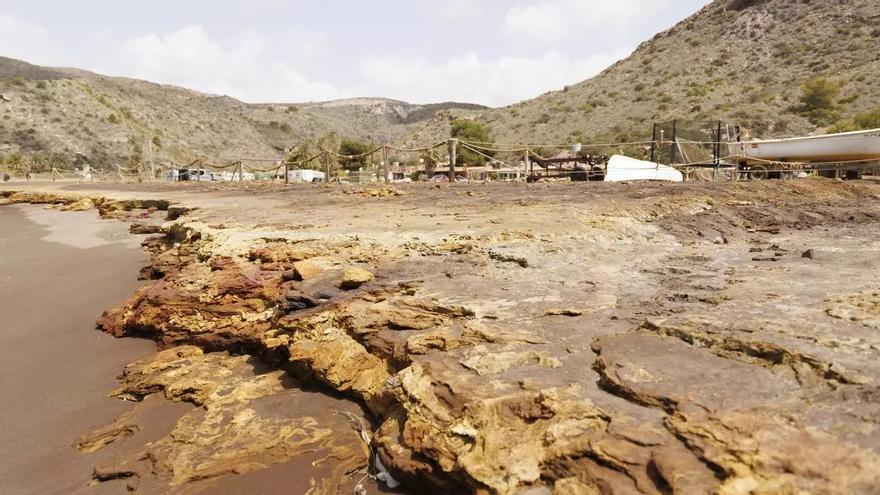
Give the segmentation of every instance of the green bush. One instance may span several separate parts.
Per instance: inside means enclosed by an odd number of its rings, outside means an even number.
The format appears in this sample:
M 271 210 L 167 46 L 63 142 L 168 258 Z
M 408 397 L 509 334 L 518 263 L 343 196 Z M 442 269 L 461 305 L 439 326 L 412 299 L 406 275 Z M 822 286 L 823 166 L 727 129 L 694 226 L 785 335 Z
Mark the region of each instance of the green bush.
M 339 154 L 350 156 L 361 155 L 374 149 L 375 147 L 368 143 L 360 142 L 356 140 L 347 138 L 343 138 L 340 143 L 339 150 Z M 356 170 L 364 166 L 370 158 L 369 156 L 355 158 L 340 158 L 340 162 L 343 168 L 350 170 Z
M 551 115 L 545 112 L 537 118 L 534 122 L 536 124 L 548 124 L 551 120 Z
M 880 107 L 871 111 L 858 114 L 850 119 L 837 121 L 833 126 L 829 128 L 829 132 L 844 132 L 876 129 L 880 128 Z
M 464 119 L 458 119 L 452 122 L 451 137 L 461 140 L 466 141 L 483 143 L 493 143 L 490 135 L 491 131 L 488 127 L 472 120 Z M 485 156 L 460 147 L 458 148 L 459 159 L 459 163 L 479 166 L 485 164 L 487 160 Z M 482 151 L 485 155 L 494 156 L 493 152 Z M 483 144 L 481 145 L 487 147 L 492 147 L 491 144 L 487 145 Z
M 801 105 L 797 109 L 800 114 L 806 117 L 815 125 L 827 125 L 839 119 L 840 113 L 840 108 L 837 101 L 842 88 L 842 84 L 822 77 L 808 81 L 801 87 L 802 93 L 800 100 Z

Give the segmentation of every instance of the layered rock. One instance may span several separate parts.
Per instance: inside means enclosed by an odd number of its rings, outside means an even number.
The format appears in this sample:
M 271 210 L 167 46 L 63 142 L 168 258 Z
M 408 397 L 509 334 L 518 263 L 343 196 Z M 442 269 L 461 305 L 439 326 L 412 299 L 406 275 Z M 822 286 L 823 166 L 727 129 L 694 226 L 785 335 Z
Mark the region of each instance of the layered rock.
M 342 224 L 339 228 L 215 225 L 197 211 L 163 225 L 161 235 L 145 242 L 153 261 L 143 275 L 152 280 L 121 308 L 106 313 L 99 324 L 112 335 L 152 337 L 171 353 L 129 369 L 120 392 L 135 398 L 154 393 L 203 405 L 201 414 L 178 425 L 185 430 L 150 456 L 168 462 L 160 477 L 183 486 L 200 481 L 194 464 L 204 464 L 208 477 L 289 460 L 301 446 L 317 442 L 318 425 L 305 436 L 284 436 L 284 424 L 304 425 L 300 414 L 259 406 L 289 392 L 277 384 L 289 379 L 334 390 L 365 406 L 374 421 L 370 445 L 383 465 L 412 490 L 445 493 L 869 493 L 878 485 L 880 432 L 877 428 L 880 337 L 874 330 L 877 260 L 869 239 L 880 234 L 876 185 L 806 182 L 605 189 L 587 194 L 558 186 L 529 190 L 530 199 L 494 203 L 496 210 L 474 211 L 488 195 L 459 207 L 411 194 L 383 199 L 426 213 L 393 219 L 401 226 L 392 239 L 372 229 L 374 218 Z M 241 406 L 210 397 L 227 381 L 225 390 L 257 413 L 215 439 L 206 411 L 233 419 Z M 265 391 L 251 380 L 231 380 L 219 369 L 243 366 L 251 355 L 275 370 Z M 124 433 L 124 421 L 83 444 L 86 449 Z M 343 288 L 347 270 L 370 272 L 360 285 Z M 177 372 L 204 365 L 213 371 L 177 381 Z M 214 460 L 245 440 L 251 453 Z M 133 472 L 130 462 L 99 473 Z M 313 221 L 344 217 L 333 209 Z M 437 223 L 447 232 L 426 234 Z M 365 453 L 354 463 L 367 470 Z

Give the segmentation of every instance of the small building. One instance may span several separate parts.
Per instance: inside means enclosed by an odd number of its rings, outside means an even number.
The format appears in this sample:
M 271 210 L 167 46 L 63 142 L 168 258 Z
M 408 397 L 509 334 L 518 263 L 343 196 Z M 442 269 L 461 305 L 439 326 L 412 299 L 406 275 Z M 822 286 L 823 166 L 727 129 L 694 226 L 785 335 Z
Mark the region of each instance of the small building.
M 296 183 L 321 183 L 326 182 L 326 174 L 320 171 L 309 169 L 288 170 L 288 181 Z

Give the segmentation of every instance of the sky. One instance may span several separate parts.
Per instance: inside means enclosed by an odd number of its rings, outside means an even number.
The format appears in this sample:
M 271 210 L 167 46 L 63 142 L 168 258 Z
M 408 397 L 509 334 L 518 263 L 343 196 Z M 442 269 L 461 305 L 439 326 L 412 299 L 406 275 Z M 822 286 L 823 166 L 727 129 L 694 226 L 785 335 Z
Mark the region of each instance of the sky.
M 500 106 L 515 103 L 592 77 L 616 61 L 629 55 L 639 44 L 699 10 L 710 0 L 150 0 L 0 0 L 0 54 L 40 65 L 75 67 L 110 75 L 138 78 L 234 97 L 251 103 L 320 101 L 352 97 L 381 96 L 416 103 L 458 101 Z

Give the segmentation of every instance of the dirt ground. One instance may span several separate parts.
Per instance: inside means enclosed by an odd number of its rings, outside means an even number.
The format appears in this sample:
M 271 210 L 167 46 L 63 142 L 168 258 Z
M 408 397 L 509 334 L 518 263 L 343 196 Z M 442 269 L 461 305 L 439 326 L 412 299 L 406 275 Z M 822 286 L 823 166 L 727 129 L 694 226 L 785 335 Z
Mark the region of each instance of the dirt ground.
M 9 184 L 6 201 L 75 205 L 84 196 L 106 217 L 147 224 L 158 234 L 146 244 L 152 263 L 142 274 L 152 280 L 123 306 L 102 316 L 100 327 L 113 335 L 152 337 L 167 353 L 132 366 L 122 379 L 121 393 L 144 396 L 160 391 L 225 416 L 247 418 L 219 430 L 207 428 L 212 418 L 192 418 L 172 441 L 150 453 L 158 471 L 123 462 L 106 472 L 108 479 L 121 474 L 186 490 L 210 478 L 219 487 L 227 473 L 266 472 L 291 459 L 307 441 L 293 435 L 289 443 L 270 441 L 303 417 L 277 407 L 286 386 L 227 385 L 232 400 L 218 400 L 211 378 L 238 356 L 258 358 L 287 379 L 337 393 L 362 405 L 369 412 L 368 450 L 359 454 L 349 441 L 331 445 L 311 435 L 314 444 L 344 452 L 350 466 L 327 483 L 311 483 L 312 493 L 333 493 L 353 471 L 377 473 L 376 457 L 412 492 L 465 493 L 875 493 L 880 483 L 880 333 L 880 183 L 813 179 L 726 184 L 477 184 L 352 187 L 203 184 Z M 162 370 L 191 366 L 194 358 L 204 373 L 182 377 Z

